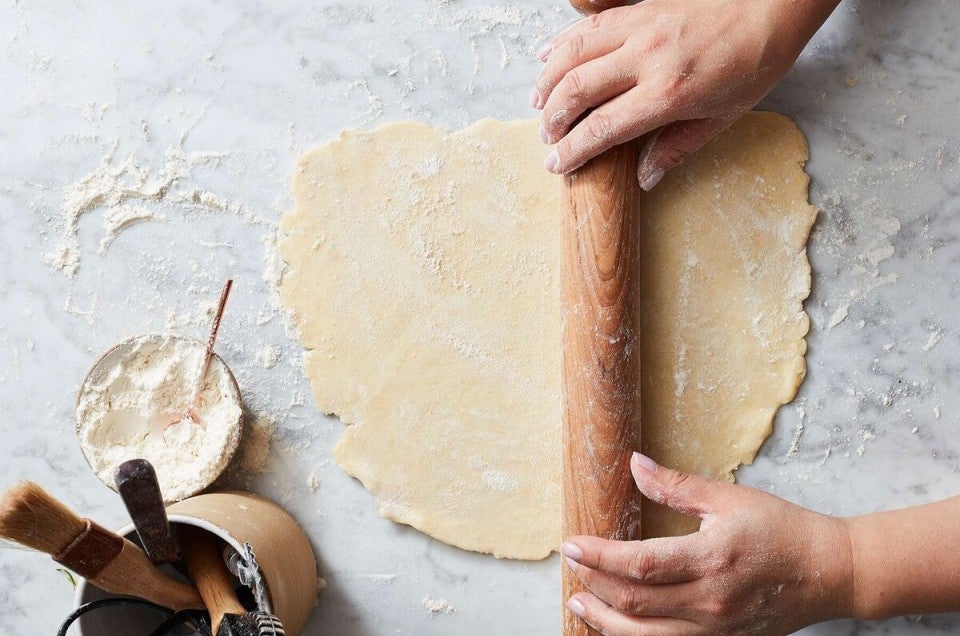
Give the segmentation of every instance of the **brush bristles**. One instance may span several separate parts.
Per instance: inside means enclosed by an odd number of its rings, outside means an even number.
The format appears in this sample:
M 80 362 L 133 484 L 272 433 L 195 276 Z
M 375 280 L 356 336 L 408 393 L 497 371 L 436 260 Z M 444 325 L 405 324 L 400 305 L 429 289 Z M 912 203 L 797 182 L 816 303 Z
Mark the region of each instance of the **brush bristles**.
M 86 525 L 84 520 L 33 482 L 21 481 L 6 491 L 0 498 L 0 537 L 16 542 L 28 547 L 53 555 L 58 554 L 84 530 Z

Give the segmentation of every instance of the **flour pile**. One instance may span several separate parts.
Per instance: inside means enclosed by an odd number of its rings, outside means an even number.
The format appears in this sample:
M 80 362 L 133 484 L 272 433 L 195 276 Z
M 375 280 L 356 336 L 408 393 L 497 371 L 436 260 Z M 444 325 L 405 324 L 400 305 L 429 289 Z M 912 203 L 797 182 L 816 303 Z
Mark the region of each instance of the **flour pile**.
M 205 348 L 202 342 L 172 335 L 146 335 L 127 340 L 104 356 L 81 386 L 77 406 L 78 433 L 83 454 L 100 479 L 113 489 L 115 469 L 124 461 L 142 457 L 153 464 L 166 502 L 170 503 L 195 494 L 212 483 L 224 469 L 239 444 L 241 411 L 238 390 L 224 362 L 216 356 L 212 359 L 200 397 L 193 411 L 196 420 L 187 414 L 205 354 Z

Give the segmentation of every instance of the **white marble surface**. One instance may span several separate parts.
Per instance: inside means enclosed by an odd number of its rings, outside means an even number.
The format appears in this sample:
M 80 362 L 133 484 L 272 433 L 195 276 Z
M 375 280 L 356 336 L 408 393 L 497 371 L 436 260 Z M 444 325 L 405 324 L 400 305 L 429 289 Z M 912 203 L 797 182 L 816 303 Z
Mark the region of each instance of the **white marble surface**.
M 487 115 L 505 118 L 532 116 L 526 101 L 537 66 L 532 51 L 575 16 L 565 4 L 519 0 L 506 8 L 474 0 L 383 2 L 20 2 L 7 0 L 0 19 L 0 486 L 29 477 L 107 525 L 124 521 L 122 505 L 85 465 L 73 435 L 72 401 L 75 387 L 98 351 L 130 334 L 169 327 L 202 336 L 219 283 L 229 275 L 238 282 L 221 337 L 221 353 L 237 372 L 250 410 L 271 413 L 280 423 L 265 471 L 255 476 L 235 469 L 224 483 L 245 484 L 284 503 L 309 531 L 329 586 L 322 594 L 308 633 L 343 634 L 553 634 L 558 632 L 557 558 L 540 563 L 503 562 L 454 549 L 377 517 L 372 497 L 328 460 L 342 426 L 315 413 L 297 365 L 298 351 L 271 304 L 264 245 L 280 212 L 290 205 L 288 182 L 297 155 L 345 128 L 411 118 L 455 128 Z M 815 274 L 808 376 L 797 403 L 784 409 L 756 464 L 740 471 L 741 479 L 818 510 L 847 515 L 932 500 L 960 491 L 960 391 L 958 311 L 960 292 L 960 129 L 956 124 L 960 90 L 960 6 L 947 0 L 846 2 L 764 105 L 795 117 L 811 141 L 812 200 L 823 210 L 810 245 Z M 97 169 L 115 144 L 113 167 L 125 159 L 156 172 L 180 141 L 185 152 L 225 153 L 174 184 L 164 201 L 133 202 L 167 217 L 128 228 L 100 255 L 104 208 L 92 209 L 79 223 L 80 271 L 72 280 L 43 261 L 61 243 L 63 188 Z M 72 589 L 50 561 L 36 554 L 5 550 L 0 551 L 0 634 L 51 633 L 70 607 Z M 807 634 L 960 632 L 960 619 L 947 616 L 828 624 L 809 629 Z M 226 211 L 175 200 L 196 188 L 231 202 Z M 457 613 L 431 616 L 422 602 L 426 595 L 450 601 Z M 276 347 L 281 359 L 268 369 L 269 347 Z

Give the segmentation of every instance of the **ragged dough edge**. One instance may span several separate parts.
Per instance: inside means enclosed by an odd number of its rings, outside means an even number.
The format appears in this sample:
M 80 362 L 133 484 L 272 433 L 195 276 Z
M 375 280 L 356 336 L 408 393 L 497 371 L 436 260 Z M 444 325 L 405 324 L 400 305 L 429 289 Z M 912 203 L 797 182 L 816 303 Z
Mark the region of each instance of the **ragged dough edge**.
M 305 309 L 293 301 L 299 290 L 300 271 L 296 263 L 304 258 L 304 250 L 296 245 L 291 231 L 308 211 L 298 203 L 306 200 L 310 188 L 319 185 L 309 180 L 306 169 L 317 157 L 331 152 L 354 139 L 372 138 L 401 131 L 408 136 L 417 129 L 436 143 L 468 137 L 475 146 L 486 130 L 495 129 L 500 135 L 514 131 L 521 132 L 530 125 L 530 120 L 501 121 L 494 118 L 484 118 L 467 127 L 454 131 L 415 121 L 390 122 L 368 130 L 343 130 L 338 137 L 302 155 L 298 160 L 293 182 L 294 200 L 299 204 L 281 218 L 278 251 L 286 266 L 279 289 L 281 301 L 289 316 L 291 325 L 304 349 L 303 366 L 308 369 L 316 347 L 304 339 L 303 321 L 310 319 L 301 313 Z M 505 551 L 495 538 L 484 539 L 474 535 L 466 543 L 459 533 L 463 520 L 450 520 L 442 524 L 427 524 L 423 514 L 414 507 L 388 498 L 382 493 L 381 477 L 372 462 L 348 454 L 348 450 L 366 423 L 359 413 L 333 408 L 324 383 L 311 381 L 311 389 L 317 408 L 325 414 L 338 417 L 346 428 L 333 449 L 333 457 L 344 472 L 360 481 L 375 498 L 380 516 L 395 522 L 410 526 L 447 544 L 474 552 L 490 554 L 498 558 L 525 560 L 542 560 L 558 549 L 559 545 L 535 549 L 530 546 Z
M 803 192 L 807 203 L 808 218 L 804 222 L 805 229 L 798 237 L 798 248 L 794 255 L 800 261 L 795 276 L 804 278 L 802 286 L 786 297 L 797 304 L 793 315 L 801 327 L 795 342 L 797 351 L 794 355 L 795 369 L 792 375 L 785 374 L 782 394 L 767 412 L 759 419 L 767 424 L 762 430 L 758 430 L 755 439 L 747 445 L 757 449 L 744 453 L 722 470 L 720 478 L 732 484 L 735 480 L 735 471 L 741 466 L 752 464 L 761 450 L 763 444 L 772 434 L 776 416 L 780 408 L 792 402 L 796 396 L 805 378 L 807 369 L 806 356 L 808 345 L 806 338 L 810 331 L 811 320 L 804 306 L 812 291 L 812 269 L 807 248 L 810 236 L 819 214 L 819 208 L 809 203 L 809 195 L 810 175 L 804 170 L 809 157 L 809 142 L 794 120 L 782 114 L 770 111 L 750 111 L 746 116 L 777 120 L 790 126 L 790 134 L 803 145 L 802 157 L 795 162 L 801 185 L 796 189 Z

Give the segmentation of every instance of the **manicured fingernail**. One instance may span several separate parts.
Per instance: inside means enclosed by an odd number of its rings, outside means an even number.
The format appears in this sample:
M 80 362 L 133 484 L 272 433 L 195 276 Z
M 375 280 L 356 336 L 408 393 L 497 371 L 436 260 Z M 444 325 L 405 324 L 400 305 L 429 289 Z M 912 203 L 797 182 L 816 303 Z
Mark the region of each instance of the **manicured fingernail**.
M 640 186 L 642 190 L 647 191 L 651 190 L 660 182 L 666 172 L 658 168 L 646 175 L 640 177 Z
M 539 131 L 541 139 L 544 144 L 549 144 L 550 142 L 549 138 L 545 129 L 541 124 Z
M 559 164 L 559 157 L 556 149 L 547 156 L 544 163 L 544 167 L 550 172 L 557 173 L 557 169 Z
M 632 462 L 635 466 L 651 472 L 655 472 L 659 466 L 652 459 L 638 452 L 634 452 L 632 456 Z
M 585 613 L 585 607 L 578 599 L 574 598 L 570 598 L 566 604 L 568 609 L 579 617 L 583 617 Z
M 546 60 L 553 50 L 552 44 L 547 44 L 540 48 L 536 55 L 542 61 L 546 61 Z
M 534 88 L 530 96 L 530 104 L 532 108 L 538 108 L 540 99 L 540 95 L 538 89 Z
M 560 547 L 560 550 L 563 555 L 575 561 L 581 560 L 583 556 L 583 553 L 580 547 L 570 542 L 563 542 Z

